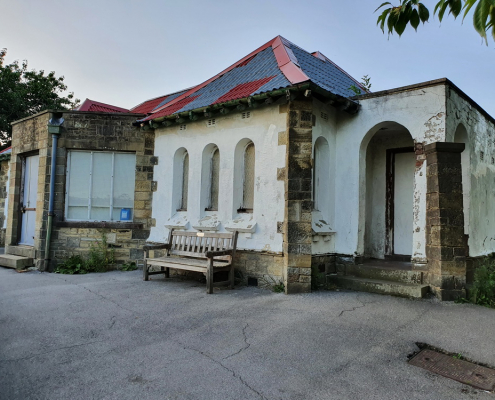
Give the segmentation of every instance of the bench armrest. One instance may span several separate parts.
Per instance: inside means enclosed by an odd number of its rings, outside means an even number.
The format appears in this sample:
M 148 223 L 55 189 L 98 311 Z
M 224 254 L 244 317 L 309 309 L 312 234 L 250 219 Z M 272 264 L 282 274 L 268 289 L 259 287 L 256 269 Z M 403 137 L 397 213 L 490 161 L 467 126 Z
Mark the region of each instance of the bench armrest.
M 169 249 L 170 247 L 171 246 L 167 243 L 161 243 L 159 244 L 155 244 L 145 245 L 143 246 L 143 250 L 146 254 L 146 257 L 150 256 L 149 255 L 149 251 L 152 250 Z
M 214 251 L 209 251 L 205 252 L 205 255 L 207 258 L 211 258 L 219 256 L 232 255 L 233 251 L 232 249 L 228 250 Z

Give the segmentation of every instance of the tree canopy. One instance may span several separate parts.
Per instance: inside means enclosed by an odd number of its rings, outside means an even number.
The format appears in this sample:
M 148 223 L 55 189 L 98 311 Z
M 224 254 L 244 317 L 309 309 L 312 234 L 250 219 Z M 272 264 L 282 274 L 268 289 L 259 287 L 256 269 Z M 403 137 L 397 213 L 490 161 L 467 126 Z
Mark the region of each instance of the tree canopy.
M 4 49 L 0 51 L 0 141 L 3 147 L 7 146 L 11 141 L 12 130 L 11 123 L 22 118 L 29 116 L 46 109 L 73 109 L 80 100 L 74 98 L 74 94 L 70 93 L 65 96 L 62 94 L 68 89 L 64 82 L 64 76 L 56 77 L 54 70 L 46 75 L 44 71 L 28 70 L 27 60 L 20 63 L 16 61 L 4 66 L 7 50 Z
M 495 0 L 439 0 L 435 6 L 433 14 L 438 16 L 440 23 L 446 15 L 453 15 L 455 19 L 462 14 L 463 21 L 470 11 L 474 8 L 473 17 L 473 25 L 475 29 L 487 44 L 487 33 L 491 31 L 491 35 L 495 40 Z M 423 23 L 428 21 L 430 17 L 430 11 L 421 0 L 399 0 L 399 4 L 396 7 L 389 2 L 382 3 L 374 12 L 384 9 L 378 18 L 377 23 L 384 33 L 386 28 L 389 34 L 393 34 L 394 30 L 400 37 L 407 26 L 411 25 L 416 31 L 421 21 Z

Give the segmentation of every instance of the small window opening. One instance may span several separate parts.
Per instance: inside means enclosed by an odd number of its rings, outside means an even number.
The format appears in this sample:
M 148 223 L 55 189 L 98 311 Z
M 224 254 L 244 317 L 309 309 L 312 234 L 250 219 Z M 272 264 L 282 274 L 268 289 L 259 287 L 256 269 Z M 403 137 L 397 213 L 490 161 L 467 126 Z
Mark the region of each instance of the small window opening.
M 182 181 L 181 206 L 177 211 L 187 211 L 188 191 L 189 169 L 189 156 L 187 152 L 186 153 L 184 157 L 183 162 L 182 168 L 183 166 Z
M 218 147 L 213 153 L 211 158 L 210 169 L 210 188 L 209 192 L 208 205 L 205 211 L 218 211 L 219 182 L 220 162 L 220 157 Z
M 253 143 L 251 143 L 246 146 L 244 153 L 243 176 L 243 190 L 242 205 L 238 212 L 241 213 L 249 213 L 253 212 L 254 204 L 254 197 L 255 175 L 255 148 Z

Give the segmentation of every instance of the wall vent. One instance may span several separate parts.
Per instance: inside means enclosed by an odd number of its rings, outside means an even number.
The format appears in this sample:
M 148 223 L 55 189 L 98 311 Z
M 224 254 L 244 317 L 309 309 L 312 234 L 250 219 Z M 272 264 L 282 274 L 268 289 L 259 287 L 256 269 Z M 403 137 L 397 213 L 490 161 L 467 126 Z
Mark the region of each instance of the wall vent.
M 179 130 L 186 130 L 187 126 L 188 125 L 183 124 L 181 126 L 180 124 Z
M 214 119 L 208 119 L 207 124 L 207 126 L 212 126 L 216 125 L 216 119 L 212 118 Z
M 250 111 L 245 111 L 247 112 L 242 112 L 242 119 L 245 119 L 250 118 L 251 114 L 250 115 Z
M 324 120 L 328 120 L 328 116 L 327 113 L 321 112 L 321 118 Z
M 491 160 L 492 165 L 495 165 L 495 157 L 492 157 Z
M 484 161 L 484 152 L 482 151 L 480 151 L 480 161 Z

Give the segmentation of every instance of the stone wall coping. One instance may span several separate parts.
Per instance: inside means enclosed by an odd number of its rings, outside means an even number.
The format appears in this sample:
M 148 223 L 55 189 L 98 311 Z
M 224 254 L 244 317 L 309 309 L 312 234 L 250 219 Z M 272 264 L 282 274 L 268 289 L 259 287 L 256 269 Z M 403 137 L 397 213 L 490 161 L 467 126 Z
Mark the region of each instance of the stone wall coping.
M 35 118 L 47 113 L 62 113 L 67 114 L 96 115 L 100 115 L 119 116 L 128 117 L 132 116 L 137 118 L 146 116 L 146 114 L 128 113 L 121 113 L 99 112 L 82 111 L 68 110 L 56 110 L 48 109 L 24 118 L 15 121 L 11 123 L 12 126 L 25 121 L 31 119 Z
M 54 226 L 62 228 L 96 228 L 119 229 L 143 229 L 144 227 L 143 223 L 123 222 L 101 221 L 54 221 Z

